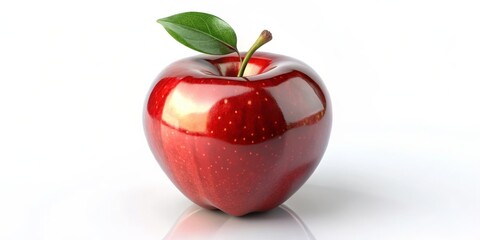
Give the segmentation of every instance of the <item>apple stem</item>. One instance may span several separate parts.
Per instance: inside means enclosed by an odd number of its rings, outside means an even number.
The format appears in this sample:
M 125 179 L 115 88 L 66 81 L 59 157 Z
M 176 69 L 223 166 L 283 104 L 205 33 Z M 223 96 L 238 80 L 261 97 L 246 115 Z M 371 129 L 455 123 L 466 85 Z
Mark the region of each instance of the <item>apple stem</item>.
M 256 41 L 251 47 L 246 54 L 243 60 L 244 61 L 240 61 L 241 65 L 237 76 L 239 77 L 243 77 L 246 67 L 247 66 L 250 59 L 254 52 L 263 45 L 271 40 L 272 40 L 272 34 L 267 30 L 263 30 L 262 32 Z

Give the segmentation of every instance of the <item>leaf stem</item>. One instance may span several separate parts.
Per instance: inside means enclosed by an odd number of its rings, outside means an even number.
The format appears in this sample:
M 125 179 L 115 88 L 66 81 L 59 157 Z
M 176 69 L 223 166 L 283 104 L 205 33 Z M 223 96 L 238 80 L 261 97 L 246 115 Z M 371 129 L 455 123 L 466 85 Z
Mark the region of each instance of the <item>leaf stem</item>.
M 242 62 L 242 58 L 240 52 L 237 50 L 235 51 L 239 59 L 239 60 L 240 66 Z
M 237 77 L 243 77 L 246 67 L 247 66 L 250 59 L 254 52 L 263 45 L 271 40 L 272 40 L 272 34 L 267 30 L 263 30 L 262 32 L 256 41 L 251 47 L 246 54 L 243 60 L 244 61 L 240 61 L 241 66 L 240 67 Z

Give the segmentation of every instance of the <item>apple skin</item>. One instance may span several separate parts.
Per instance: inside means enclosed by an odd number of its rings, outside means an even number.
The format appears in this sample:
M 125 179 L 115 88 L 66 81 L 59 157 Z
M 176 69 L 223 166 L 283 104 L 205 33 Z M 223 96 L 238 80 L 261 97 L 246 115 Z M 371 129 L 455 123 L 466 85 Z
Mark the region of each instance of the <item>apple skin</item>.
M 332 115 L 331 103 L 326 87 L 317 74 L 305 64 L 295 59 L 277 54 L 257 52 L 250 60 L 244 77 L 235 77 L 239 65 L 237 55 L 217 56 L 201 55 L 180 60 L 172 64 L 162 71 L 154 82 L 146 101 L 144 115 L 144 126 L 148 143 L 157 161 L 171 180 L 182 193 L 199 206 L 210 209 L 217 209 L 234 216 L 240 216 L 253 212 L 267 211 L 278 206 L 288 199 L 311 175 L 319 163 L 327 147 L 331 129 Z

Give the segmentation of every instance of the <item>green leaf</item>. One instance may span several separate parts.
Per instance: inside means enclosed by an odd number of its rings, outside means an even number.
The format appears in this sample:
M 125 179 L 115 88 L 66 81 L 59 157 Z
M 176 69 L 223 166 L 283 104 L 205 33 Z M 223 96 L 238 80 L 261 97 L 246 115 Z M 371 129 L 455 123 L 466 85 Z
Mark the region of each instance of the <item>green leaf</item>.
M 199 12 L 185 12 L 157 20 L 158 23 L 162 24 L 169 34 L 179 42 L 188 47 L 203 53 L 215 55 L 222 55 L 234 52 L 238 52 L 236 45 L 237 41 L 236 35 L 231 26 L 221 19 L 213 15 Z

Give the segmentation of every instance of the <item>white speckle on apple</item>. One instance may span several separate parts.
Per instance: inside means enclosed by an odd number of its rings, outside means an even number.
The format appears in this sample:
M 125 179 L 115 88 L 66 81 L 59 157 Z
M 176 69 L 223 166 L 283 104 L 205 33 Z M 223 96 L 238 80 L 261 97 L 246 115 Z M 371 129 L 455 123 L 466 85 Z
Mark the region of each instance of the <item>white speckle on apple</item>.
M 224 99 L 224 104 L 227 104 L 228 103 L 228 99 Z
M 248 105 L 251 105 L 252 103 L 251 99 L 250 101 L 249 99 L 247 102 Z

